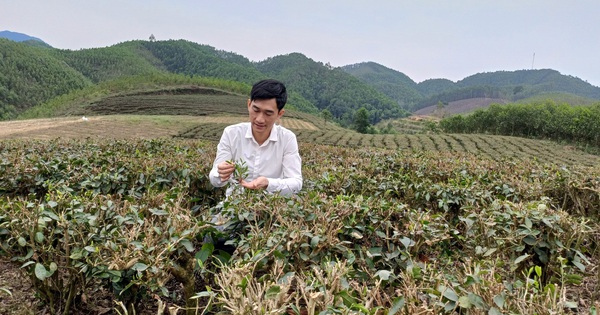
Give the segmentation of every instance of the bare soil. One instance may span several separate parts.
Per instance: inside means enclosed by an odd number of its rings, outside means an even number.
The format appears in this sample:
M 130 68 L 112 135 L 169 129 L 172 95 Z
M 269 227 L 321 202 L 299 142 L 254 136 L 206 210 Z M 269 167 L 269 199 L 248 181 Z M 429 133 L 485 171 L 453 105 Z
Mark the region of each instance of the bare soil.
M 36 298 L 34 290 L 29 279 L 15 263 L 8 260 L 4 257 L 0 256 L 0 289 L 4 289 L 9 291 L 0 290 L 0 314 L 13 315 L 46 314 Z
M 24 120 L 0 122 L 0 139 L 39 139 L 64 138 L 68 139 L 93 137 L 123 139 L 172 137 L 185 130 L 202 123 L 217 123 L 227 125 L 247 121 L 247 116 L 160 116 L 138 115 L 110 115 L 108 116 L 76 117 Z M 314 124 L 298 119 L 283 117 L 280 122 L 283 127 L 298 129 L 319 130 Z
M 414 112 L 413 115 L 430 115 L 439 117 L 443 115 L 451 115 L 471 112 L 477 109 L 481 108 L 485 108 L 494 103 L 502 104 L 506 104 L 508 101 L 504 99 L 492 98 L 474 98 L 470 99 L 466 99 L 457 101 L 450 102 L 440 111 L 436 105 L 426 107 Z

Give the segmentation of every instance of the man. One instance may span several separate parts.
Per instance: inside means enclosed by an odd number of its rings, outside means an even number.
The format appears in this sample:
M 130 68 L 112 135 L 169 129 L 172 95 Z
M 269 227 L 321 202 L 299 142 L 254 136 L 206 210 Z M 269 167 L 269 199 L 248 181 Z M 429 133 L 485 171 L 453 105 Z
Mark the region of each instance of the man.
M 302 187 L 301 158 L 298 151 L 296 135 L 291 131 L 274 123 L 284 115 L 284 107 L 287 101 L 286 87 L 279 81 L 269 79 L 260 81 L 254 84 L 247 104 L 250 121 L 226 127 L 217 147 L 217 152 L 210 175 L 210 180 L 213 186 L 222 187 L 232 180 L 237 181 L 239 180 L 231 178 L 236 166 L 232 163 L 244 163 L 248 168 L 247 176 L 238 183 L 246 189 L 259 190 L 265 190 L 270 193 L 277 193 L 288 196 L 299 192 Z M 229 187 L 226 194 L 228 198 L 233 192 L 233 187 Z

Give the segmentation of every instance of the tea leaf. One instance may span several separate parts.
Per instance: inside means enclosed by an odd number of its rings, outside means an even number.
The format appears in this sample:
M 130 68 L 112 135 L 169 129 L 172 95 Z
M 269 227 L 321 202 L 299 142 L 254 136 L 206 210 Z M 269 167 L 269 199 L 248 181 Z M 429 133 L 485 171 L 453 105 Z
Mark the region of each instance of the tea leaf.
M 516 260 L 515 258 L 514 264 L 518 264 L 529 257 L 531 255 L 527 254 L 524 254 L 526 255 L 519 256 Z
M 504 306 L 505 301 L 504 296 L 500 295 L 495 295 L 493 299 L 494 303 L 501 309 L 505 307 Z
M 48 277 L 50 276 L 49 272 L 47 270 L 42 264 L 38 263 L 36 263 L 34 272 L 36 277 L 37 278 L 42 281 L 43 281 Z
M 375 275 L 381 279 L 381 280 L 388 281 L 392 272 L 387 270 L 378 270 Z
M 267 299 L 271 298 L 275 298 L 281 291 L 281 287 L 277 285 L 274 285 L 270 287 L 269 288 L 265 294 L 265 296 Z
M 398 313 L 404 306 L 405 302 L 405 298 L 403 297 L 399 297 L 393 300 L 392 307 L 389 309 L 388 314 L 389 315 L 394 315 Z

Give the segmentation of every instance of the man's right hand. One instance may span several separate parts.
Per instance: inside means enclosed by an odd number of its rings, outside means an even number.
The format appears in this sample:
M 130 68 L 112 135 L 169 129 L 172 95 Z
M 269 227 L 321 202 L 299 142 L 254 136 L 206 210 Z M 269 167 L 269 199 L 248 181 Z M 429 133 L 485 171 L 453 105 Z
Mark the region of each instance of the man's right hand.
M 230 162 L 226 161 L 224 161 L 217 165 L 217 170 L 220 178 L 222 182 L 224 182 L 228 180 L 231 176 L 235 169 L 235 165 Z

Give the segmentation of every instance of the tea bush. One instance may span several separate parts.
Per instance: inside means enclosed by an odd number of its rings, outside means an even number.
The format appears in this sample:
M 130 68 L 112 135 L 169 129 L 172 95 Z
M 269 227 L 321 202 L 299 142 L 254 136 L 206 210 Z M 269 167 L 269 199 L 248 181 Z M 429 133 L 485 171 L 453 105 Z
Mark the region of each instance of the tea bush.
M 223 189 L 213 189 L 207 178 L 215 152 L 214 143 L 185 140 L 84 140 L 20 141 L 0 141 L 0 254 L 12 258 L 30 277 L 39 296 L 54 313 L 93 311 L 89 296 L 115 300 L 115 311 L 158 313 L 168 305 L 173 309 L 196 313 L 278 314 L 282 313 L 335 314 L 459 313 L 488 314 L 556 313 L 592 310 L 599 296 L 598 277 L 594 272 L 599 259 L 597 211 L 600 207 L 600 169 L 596 167 L 569 167 L 536 161 L 495 161 L 466 153 L 337 148 L 302 143 L 304 190 L 289 198 L 248 191 L 223 201 Z M 217 231 L 210 221 L 217 210 L 228 214 L 239 229 L 236 236 Z M 229 237 L 236 250 L 232 256 L 204 241 L 206 236 Z

